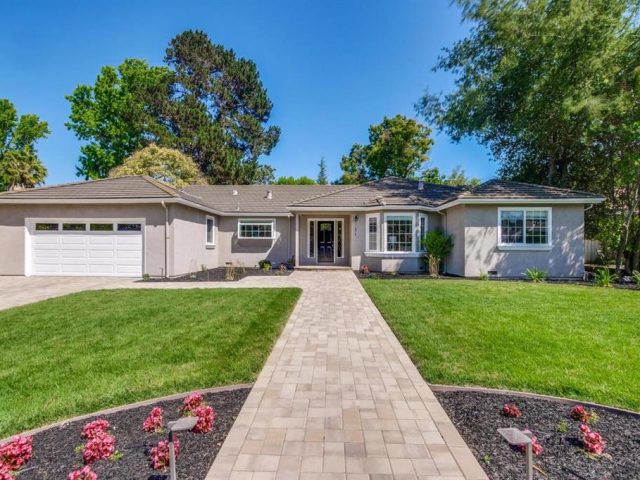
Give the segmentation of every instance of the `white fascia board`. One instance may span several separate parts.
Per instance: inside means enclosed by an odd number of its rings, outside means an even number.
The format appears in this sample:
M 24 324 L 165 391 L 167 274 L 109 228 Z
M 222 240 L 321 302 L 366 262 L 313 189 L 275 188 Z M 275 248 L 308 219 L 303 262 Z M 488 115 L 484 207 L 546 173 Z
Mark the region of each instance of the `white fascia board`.
M 496 199 L 492 198 L 490 199 L 458 199 L 439 206 L 436 210 L 439 211 L 459 205 L 536 205 L 587 204 L 598 204 L 603 202 L 604 198 L 596 199 L 588 199 L 584 198 L 576 199 L 547 199 L 515 198 L 510 198 Z

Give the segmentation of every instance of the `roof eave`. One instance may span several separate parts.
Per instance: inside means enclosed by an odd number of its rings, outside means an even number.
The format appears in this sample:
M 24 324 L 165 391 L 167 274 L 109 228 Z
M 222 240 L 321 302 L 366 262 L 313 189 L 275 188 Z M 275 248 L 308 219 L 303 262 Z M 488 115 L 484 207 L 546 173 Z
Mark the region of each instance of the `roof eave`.
M 602 197 L 586 198 L 558 198 L 554 199 L 534 198 L 525 198 L 521 197 L 519 198 L 460 198 L 446 202 L 438 206 L 436 210 L 442 210 L 459 205 L 487 205 L 510 204 L 524 205 L 529 204 L 539 205 L 542 204 L 599 204 L 606 200 Z

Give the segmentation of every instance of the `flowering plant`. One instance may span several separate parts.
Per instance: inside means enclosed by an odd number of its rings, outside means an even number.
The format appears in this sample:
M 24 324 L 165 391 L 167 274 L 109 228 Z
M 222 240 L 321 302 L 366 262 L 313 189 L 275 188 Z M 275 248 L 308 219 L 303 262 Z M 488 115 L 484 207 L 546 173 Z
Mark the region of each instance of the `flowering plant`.
M 588 425 L 583 423 L 580 427 L 583 445 L 588 454 L 598 456 L 604 452 L 604 448 L 606 443 L 602 437 L 602 435 L 594 431 L 592 431 Z
M 107 432 L 110 426 L 109 422 L 103 419 L 100 419 L 87 423 L 83 428 L 81 435 L 84 438 L 89 439 L 93 438 L 99 434 Z
M 154 407 L 151 411 L 149 415 L 145 420 L 143 424 L 143 431 L 147 432 L 156 433 L 163 431 L 163 412 L 161 407 Z
M 32 455 L 32 443 L 33 437 L 29 436 L 25 437 L 18 435 L 8 442 L 4 443 L 0 445 L 0 466 L 6 467 L 6 470 L 15 471 L 19 469 L 31 459 Z
M 522 413 L 520 409 L 514 404 L 505 404 L 503 407 L 502 411 L 503 415 L 513 418 L 518 418 L 522 416 Z
M 7 465 L 0 463 L 0 480 L 14 480 L 14 478 L 12 474 L 11 476 L 11 471 Z
M 67 480 L 98 480 L 97 474 L 92 471 L 90 466 L 86 466 L 79 470 L 75 470 L 68 475 Z
M 599 419 L 599 417 L 595 411 L 586 409 L 580 405 L 576 405 L 571 409 L 570 416 L 572 419 L 577 420 L 583 423 L 587 423 L 592 425 L 596 423 Z
M 198 421 L 193 429 L 193 432 L 198 433 L 208 433 L 212 428 L 214 422 L 215 414 L 214 409 L 210 406 L 199 406 L 194 409 L 193 413 L 198 417 Z
M 169 465 L 169 442 L 165 440 L 166 441 L 160 441 L 156 446 L 152 448 L 150 454 L 150 458 L 151 464 L 153 469 L 158 470 L 162 470 L 166 469 Z M 176 460 L 179 454 L 179 441 L 177 437 L 174 437 L 174 444 Z
M 115 438 L 107 432 L 103 431 L 102 432 L 96 433 L 94 437 L 90 439 L 84 447 L 83 452 L 83 456 L 85 464 L 89 465 L 99 460 L 108 459 L 116 453 L 115 444 Z
M 185 414 L 189 415 L 193 415 L 195 408 L 204 405 L 204 401 L 202 396 L 199 392 L 194 392 L 185 398 L 183 402 L 182 411 Z
M 531 437 L 532 452 L 534 456 L 538 456 L 542 453 L 544 449 L 540 443 L 538 441 L 536 436 L 532 435 L 531 435 L 530 439 Z M 518 447 L 520 448 L 521 452 L 525 453 L 526 451 L 526 444 L 522 444 Z M 524 433 L 530 433 L 528 431 Z

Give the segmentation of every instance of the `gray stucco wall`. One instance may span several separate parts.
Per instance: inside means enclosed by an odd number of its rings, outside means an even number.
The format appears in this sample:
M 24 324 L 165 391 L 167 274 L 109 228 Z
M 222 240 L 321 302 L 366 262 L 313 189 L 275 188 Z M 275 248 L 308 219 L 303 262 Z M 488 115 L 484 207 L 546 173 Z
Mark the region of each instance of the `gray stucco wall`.
M 445 261 L 445 271 L 450 274 L 460 276 L 465 276 L 465 206 L 460 205 L 446 210 L 445 224 L 446 224 L 445 230 L 452 237 L 453 243 L 453 249 L 450 255 Z
M 465 210 L 465 276 L 477 277 L 483 272 L 496 271 L 499 277 L 517 277 L 522 278 L 522 274 L 527 268 L 536 267 L 545 271 L 551 277 L 582 277 L 584 270 L 584 205 L 549 205 L 552 209 L 551 249 L 545 250 L 505 250 L 498 247 L 498 206 L 466 205 Z M 546 205 L 535 205 L 541 207 Z
M 160 204 L 94 205 L 0 205 L 0 275 L 25 275 L 25 218 L 60 219 L 145 219 L 144 244 L 145 272 L 153 276 L 160 276 L 164 271 L 164 235 L 165 215 L 164 210 Z
M 275 217 L 275 239 L 239 239 L 237 233 L 239 219 L 252 219 L 251 215 L 241 217 L 218 217 L 218 234 L 216 250 L 217 250 L 218 265 L 223 266 L 228 262 L 247 267 L 255 267 L 261 259 L 269 259 L 274 265 L 288 261 L 294 256 L 292 230 L 293 218 L 285 217 Z
M 218 266 L 218 239 L 216 234 L 216 246 L 212 247 L 206 245 L 206 213 L 183 205 L 174 204 L 169 206 L 170 219 L 169 252 L 169 275 L 174 276 L 199 271 L 204 264 L 207 268 L 214 268 Z M 216 219 L 216 225 L 220 220 L 213 215 L 208 215 Z

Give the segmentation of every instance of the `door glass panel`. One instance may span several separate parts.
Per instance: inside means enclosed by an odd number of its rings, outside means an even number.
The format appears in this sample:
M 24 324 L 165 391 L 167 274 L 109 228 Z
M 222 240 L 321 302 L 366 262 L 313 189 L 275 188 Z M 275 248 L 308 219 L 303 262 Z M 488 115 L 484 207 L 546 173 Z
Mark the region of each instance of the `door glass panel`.
M 63 223 L 63 231 L 86 231 L 86 224 L 82 223 Z
M 118 224 L 118 231 L 141 231 L 141 224 Z
M 59 227 L 58 223 L 36 223 L 36 231 L 58 231 Z
M 94 223 L 90 224 L 90 231 L 113 231 L 113 224 L 109 223 Z

